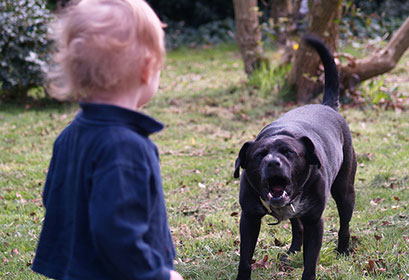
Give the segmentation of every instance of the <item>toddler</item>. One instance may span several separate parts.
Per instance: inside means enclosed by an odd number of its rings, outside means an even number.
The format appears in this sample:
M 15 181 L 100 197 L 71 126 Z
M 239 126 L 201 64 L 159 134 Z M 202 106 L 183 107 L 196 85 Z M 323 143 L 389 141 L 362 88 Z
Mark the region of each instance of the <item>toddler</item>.
M 43 193 L 43 202 L 46 210 L 45 217 L 32 269 L 50 278 L 63 279 L 164 279 L 179 280 L 183 278 L 172 269 L 175 252 L 168 224 L 160 172 L 158 153 L 156 146 L 149 138 L 150 134 L 158 132 L 163 128 L 162 124 L 136 110 L 148 102 L 157 91 L 161 67 L 165 56 L 164 37 L 161 22 L 146 2 L 142 0 L 82 0 L 66 8 L 59 16 L 52 31 L 57 43 L 56 63 L 48 75 L 48 89 L 51 95 L 61 100 L 74 100 L 80 102 L 81 110 L 71 124 L 63 130 L 54 143 L 53 152 Z

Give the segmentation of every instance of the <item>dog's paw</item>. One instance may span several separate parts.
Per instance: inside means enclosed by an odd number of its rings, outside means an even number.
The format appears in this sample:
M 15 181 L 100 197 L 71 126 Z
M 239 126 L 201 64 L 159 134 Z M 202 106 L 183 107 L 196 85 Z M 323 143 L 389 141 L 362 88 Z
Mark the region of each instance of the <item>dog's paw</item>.
M 339 255 L 348 256 L 350 255 L 350 250 L 347 248 L 337 248 L 337 252 Z
M 280 255 L 282 256 L 279 256 L 279 261 L 284 264 L 288 264 L 289 263 L 289 259 L 288 258 L 291 253 L 289 252 L 285 253 Z

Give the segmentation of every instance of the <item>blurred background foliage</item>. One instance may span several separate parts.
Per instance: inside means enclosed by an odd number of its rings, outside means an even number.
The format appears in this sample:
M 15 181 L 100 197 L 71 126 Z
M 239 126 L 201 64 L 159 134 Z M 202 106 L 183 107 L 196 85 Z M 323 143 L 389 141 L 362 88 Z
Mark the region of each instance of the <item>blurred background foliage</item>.
M 364 38 L 373 38 L 375 37 L 389 35 L 399 28 L 402 23 L 409 16 L 409 1 L 403 0 L 380 0 L 366 1 L 360 0 L 362 1 L 348 1 L 344 12 L 343 19 L 344 29 L 340 32 L 345 34 L 345 36 Z
M 51 42 L 48 38 L 47 33 L 47 24 L 51 18 L 51 13 L 46 7 L 46 2 L 42 0 L 0 0 L 0 80 L 2 97 L 13 98 L 18 98 L 24 96 L 27 91 L 31 88 L 42 84 L 43 75 L 43 71 L 48 61 L 51 46 Z
M 168 25 L 167 32 L 167 42 L 169 48 L 175 48 L 184 45 L 190 45 L 194 46 L 204 44 L 212 44 L 235 39 L 230 35 L 234 33 L 234 19 L 233 1 L 213 0 L 199 0 L 195 1 L 185 0 L 147 0 L 159 15 L 162 20 Z M 345 40 L 353 38 L 382 38 L 389 35 L 400 26 L 409 14 L 409 1 L 405 0 L 349 0 L 343 2 L 344 8 L 343 15 L 340 23 L 342 28 L 340 33 L 341 39 Z M 268 22 L 271 8 L 268 0 L 258 1 L 261 14 L 261 22 Z M 265 29 L 265 32 L 275 32 L 271 29 Z
M 53 11 L 66 4 L 67 0 L 58 1 L 54 0 L 0 0 L 0 90 L 0 96 L 2 100 L 20 98 L 25 96 L 28 90 L 42 85 L 43 70 L 49 59 L 52 44 L 47 36 L 47 25 L 51 19 Z M 221 0 L 147 0 L 161 18 L 167 24 L 166 33 L 167 48 L 173 49 L 183 46 L 194 47 L 234 41 L 235 28 L 233 2 Z M 393 31 L 397 29 L 409 14 L 409 0 L 350 0 L 344 2 L 344 11 L 341 21 L 340 37 L 344 42 L 357 41 L 370 38 L 375 39 L 388 39 Z M 259 1 L 260 18 L 262 23 L 268 22 L 271 8 L 267 0 Z M 263 28 L 264 38 L 275 38 L 274 29 L 270 28 Z M 274 41 L 268 40 L 269 44 L 274 45 Z M 304 26 L 300 24 L 300 30 Z

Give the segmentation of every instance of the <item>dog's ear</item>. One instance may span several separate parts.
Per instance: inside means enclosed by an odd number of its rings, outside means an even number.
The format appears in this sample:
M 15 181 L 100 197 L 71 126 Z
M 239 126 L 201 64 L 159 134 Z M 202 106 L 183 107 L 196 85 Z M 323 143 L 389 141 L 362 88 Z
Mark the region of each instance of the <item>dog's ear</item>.
M 306 158 L 309 164 L 313 165 L 317 165 L 318 170 L 321 166 L 321 165 L 320 161 L 315 152 L 315 147 L 313 143 L 309 137 L 303 136 L 300 140 L 304 145 L 306 149 Z
M 238 158 L 236 160 L 235 165 L 234 178 L 239 178 L 240 174 L 240 167 L 244 169 L 247 167 L 247 152 L 249 148 L 254 142 L 253 141 L 249 141 L 245 143 L 244 143 L 242 147 L 239 152 Z

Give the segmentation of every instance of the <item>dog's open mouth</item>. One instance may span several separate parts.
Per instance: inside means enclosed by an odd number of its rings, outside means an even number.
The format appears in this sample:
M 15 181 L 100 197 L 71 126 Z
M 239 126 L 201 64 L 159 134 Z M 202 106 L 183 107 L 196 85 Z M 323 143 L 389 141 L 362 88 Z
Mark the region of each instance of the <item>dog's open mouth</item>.
M 286 191 L 284 189 L 280 188 L 275 188 L 273 189 L 267 194 L 267 198 L 270 200 L 279 199 L 283 196 L 286 195 Z
M 290 182 L 289 181 L 286 177 L 278 176 L 273 176 L 267 180 L 268 188 L 269 192 L 267 194 L 267 198 L 268 200 L 273 202 L 288 197 L 288 195 L 286 191 L 285 190 L 286 186 L 288 186 Z

